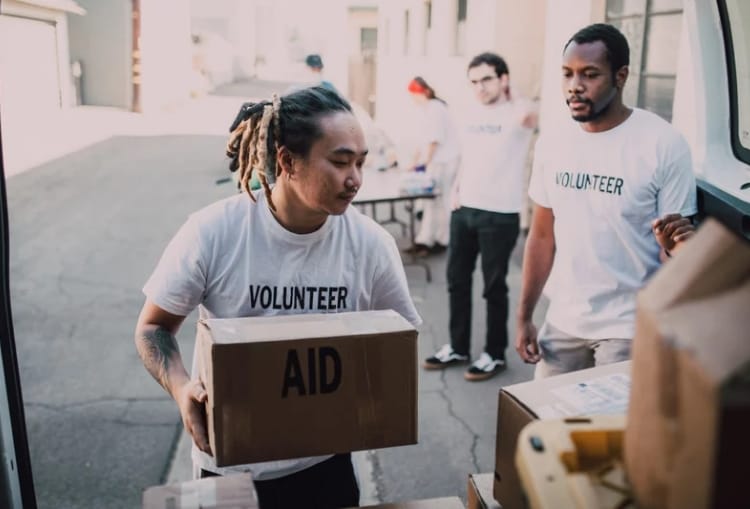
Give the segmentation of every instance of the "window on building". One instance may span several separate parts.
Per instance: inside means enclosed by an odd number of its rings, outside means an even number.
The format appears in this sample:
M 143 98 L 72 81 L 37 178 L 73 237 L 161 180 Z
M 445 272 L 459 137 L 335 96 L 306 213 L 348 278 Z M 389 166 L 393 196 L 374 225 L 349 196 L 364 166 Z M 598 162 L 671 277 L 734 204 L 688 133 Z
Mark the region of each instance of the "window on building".
M 404 22 L 403 45 L 403 51 L 404 55 L 409 55 L 409 35 L 410 29 L 409 31 L 410 15 L 409 10 L 404 10 Z
M 729 22 L 729 29 L 725 36 L 730 74 L 730 87 L 732 126 L 732 141 L 733 149 L 738 158 L 750 164 L 750 4 L 745 0 L 724 0 L 724 10 L 725 17 Z
M 456 35 L 456 46 L 455 50 L 457 55 L 463 55 L 465 51 L 466 41 L 466 24 L 468 5 L 468 0 L 457 0 L 457 12 Z
M 422 47 L 423 55 L 429 55 L 429 48 L 430 32 L 432 24 L 432 4 L 431 0 L 427 0 L 424 4 L 424 25 Z
M 385 18 L 384 25 L 384 54 L 387 55 L 390 53 L 390 20 Z
M 457 3 L 457 17 L 459 22 L 464 21 L 466 20 L 467 14 L 467 1 L 469 0 L 458 0 Z
M 377 50 L 377 41 L 378 35 L 377 28 L 366 27 L 360 29 L 360 52 L 364 54 L 367 53 L 375 53 Z
M 682 0 L 607 0 L 607 21 L 620 29 L 628 39 L 631 51 L 630 77 L 624 93 L 625 102 L 654 112 L 671 122 L 678 56 L 679 42 L 682 24 Z

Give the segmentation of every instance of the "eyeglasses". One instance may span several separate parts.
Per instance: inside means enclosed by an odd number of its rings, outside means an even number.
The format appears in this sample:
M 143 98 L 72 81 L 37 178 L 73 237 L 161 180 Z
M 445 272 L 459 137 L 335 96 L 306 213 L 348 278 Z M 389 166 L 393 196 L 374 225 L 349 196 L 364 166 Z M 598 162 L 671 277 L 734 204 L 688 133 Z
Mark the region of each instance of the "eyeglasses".
M 492 81 L 499 78 L 496 74 L 495 76 L 486 76 L 481 78 L 477 80 L 470 80 L 471 84 L 475 86 L 480 84 L 483 86 L 488 84 Z

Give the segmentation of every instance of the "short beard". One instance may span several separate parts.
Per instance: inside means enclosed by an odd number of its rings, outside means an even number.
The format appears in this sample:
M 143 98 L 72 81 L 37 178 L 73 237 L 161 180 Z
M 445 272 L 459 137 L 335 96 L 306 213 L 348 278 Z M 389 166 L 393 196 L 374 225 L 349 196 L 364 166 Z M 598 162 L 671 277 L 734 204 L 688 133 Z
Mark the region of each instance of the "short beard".
M 591 122 L 598 119 L 606 114 L 609 110 L 617 94 L 617 88 L 613 87 L 612 92 L 608 97 L 596 103 L 585 98 L 583 102 L 589 106 L 589 113 L 585 115 L 572 115 L 572 119 L 578 122 L 583 123 Z

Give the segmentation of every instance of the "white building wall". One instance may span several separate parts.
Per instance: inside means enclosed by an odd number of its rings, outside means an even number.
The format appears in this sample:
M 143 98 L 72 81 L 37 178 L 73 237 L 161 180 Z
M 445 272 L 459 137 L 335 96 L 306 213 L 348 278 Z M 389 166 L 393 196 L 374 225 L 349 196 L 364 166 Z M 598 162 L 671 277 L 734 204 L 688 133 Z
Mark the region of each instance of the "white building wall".
M 316 53 L 321 55 L 324 63 L 324 76 L 340 90 L 348 90 L 348 60 L 350 39 L 348 29 L 348 9 L 351 2 L 347 0 L 328 0 L 316 2 L 296 0 L 256 0 L 256 13 L 253 27 L 260 39 L 256 40 L 257 54 L 264 64 L 257 66 L 257 76 L 263 79 L 297 82 L 309 81 L 309 77 L 303 60 L 307 54 Z
M 257 50 L 256 44 L 258 36 L 254 27 L 257 15 L 256 1 L 250 0 L 191 0 L 190 5 L 191 24 L 194 33 L 211 32 L 223 38 L 232 45 L 233 50 L 231 57 L 232 61 L 230 81 L 251 77 L 255 75 L 256 71 L 255 67 Z
M 466 77 L 467 65 L 472 57 L 485 50 L 500 53 L 510 63 L 512 84 L 525 96 L 536 96 L 540 87 L 542 54 L 544 34 L 544 0 L 526 0 L 522 4 L 514 0 L 468 0 L 463 42 L 459 42 L 457 26 L 457 0 L 432 0 L 432 27 L 425 33 L 425 0 L 383 0 L 380 6 L 379 32 L 382 38 L 379 44 L 376 120 L 398 145 L 410 146 L 414 143 L 416 110 L 406 89 L 409 80 L 418 75 L 424 78 L 448 104 L 455 117 L 464 108 L 475 100 Z M 410 19 L 408 52 L 404 54 L 404 13 L 408 9 Z M 427 40 L 426 51 L 420 42 Z M 401 152 L 408 153 L 411 148 L 402 148 Z M 524 77 L 516 83 L 515 76 Z
M 54 26 L 56 49 L 56 64 L 53 72 L 57 78 L 60 98 L 58 107 L 62 109 L 67 108 L 73 104 L 74 98 L 70 68 L 70 52 L 68 39 L 69 35 L 67 13 L 61 10 L 42 7 L 34 5 L 30 2 L 24 3 L 13 0 L 4 0 L 1 4 L 0 14 L 15 16 L 22 19 L 37 20 L 47 22 Z M 71 14 L 77 17 L 84 12 L 81 8 L 77 14 Z M 12 79 L 11 76 L 4 79 Z
M 348 56 L 360 54 L 361 34 L 361 29 L 366 28 L 377 28 L 378 22 L 378 16 L 376 8 L 375 10 L 350 10 L 348 15 L 347 30 L 347 41 L 345 47 Z
M 466 33 L 466 38 L 467 56 L 470 58 L 475 54 L 491 49 L 495 49 L 502 53 L 496 43 L 497 35 L 502 32 L 499 28 L 498 12 L 502 12 L 502 0 L 470 0 L 467 6 L 467 21 L 470 28 Z M 521 8 L 522 2 L 512 2 L 516 4 L 515 9 Z
M 540 102 L 540 131 L 555 129 L 563 121 L 569 119 L 570 114 L 566 106 L 561 84 L 561 74 L 562 52 L 565 44 L 576 31 L 592 23 L 604 21 L 603 0 L 548 0 L 546 9 L 544 53 Z
M 340 90 L 345 91 L 349 89 L 349 78 L 348 74 L 349 62 L 349 55 L 353 50 L 349 45 L 348 35 L 349 15 L 348 0 L 328 0 L 328 13 L 324 13 L 322 18 L 314 17 L 313 28 L 315 33 L 319 33 L 322 37 L 322 47 L 320 53 L 324 59 L 325 67 L 324 71 L 326 78 L 332 82 Z M 324 2 L 310 2 L 316 6 Z
M 132 106 L 132 8 L 130 2 L 103 2 L 99 0 L 79 0 L 79 4 L 87 11 L 84 16 L 71 15 L 69 19 L 71 60 L 80 62 L 82 66 L 82 97 L 84 105 L 120 107 L 129 110 Z
M 420 0 L 384 0 L 380 6 L 379 33 L 382 39 L 379 43 L 376 91 L 376 120 L 398 147 L 400 163 L 408 160 L 416 142 L 417 111 L 407 90 L 408 83 L 414 76 L 421 76 L 434 88 L 438 96 L 446 100 L 452 110 L 459 106 L 455 103 L 462 101 L 462 87 L 457 83 L 462 82 L 465 74 L 463 57 L 455 55 L 455 0 L 438 0 L 433 2 L 431 28 L 425 36 L 425 25 L 424 2 Z M 404 44 L 406 34 L 405 13 L 408 9 L 409 13 L 408 45 Z M 425 56 L 425 38 L 428 52 Z
M 256 72 L 255 68 L 256 54 L 256 43 L 254 31 L 250 30 L 251 24 L 251 20 L 255 19 L 256 15 L 255 3 L 241 0 L 237 0 L 237 16 L 232 18 L 230 26 L 230 35 L 237 48 L 235 64 L 236 78 L 246 78 L 254 76 Z
M 347 74 L 349 85 L 345 92 L 349 100 L 362 106 L 368 113 L 372 111 L 375 97 L 374 89 L 377 70 L 376 63 L 376 52 L 362 46 L 362 36 L 363 30 L 373 30 L 377 33 L 378 23 L 378 13 L 376 7 L 361 8 L 351 7 L 348 14 L 347 42 L 346 46 L 348 62 Z
M 160 110 L 180 104 L 190 98 L 191 72 L 192 67 L 191 54 L 190 21 L 189 5 L 183 0 L 162 0 L 158 2 L 141 1 L 141 108 L 143 112 Z

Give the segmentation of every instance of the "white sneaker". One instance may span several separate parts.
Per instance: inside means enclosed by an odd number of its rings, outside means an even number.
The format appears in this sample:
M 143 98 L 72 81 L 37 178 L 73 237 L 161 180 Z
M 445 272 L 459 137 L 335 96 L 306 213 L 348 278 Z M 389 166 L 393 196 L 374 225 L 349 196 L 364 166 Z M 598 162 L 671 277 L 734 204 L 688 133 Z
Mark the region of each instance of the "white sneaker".
M 464 375 L 465 379 L 471 381 L 480 381 L 490 378 L 506 367 L 506 360 L 498 358 L 493 358 L 484 351 L 477 360 L 473 362 Z
M 426 359 L 423 364 L 424 369 L 432 370 L 439 369 L 443 369 L 451 365 L 468 362 L 469 358 L 468 355 L 462 355 L 455 352 L 449 344 L 446 344 L 432 356 Z

